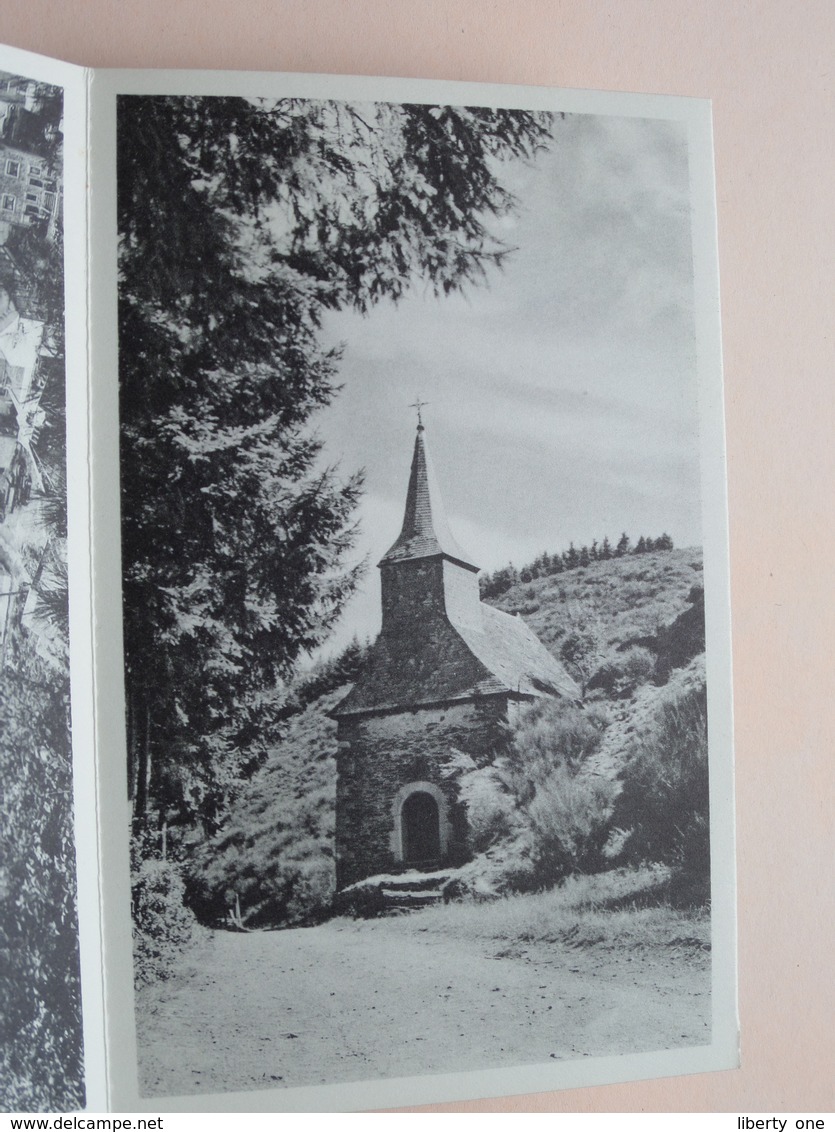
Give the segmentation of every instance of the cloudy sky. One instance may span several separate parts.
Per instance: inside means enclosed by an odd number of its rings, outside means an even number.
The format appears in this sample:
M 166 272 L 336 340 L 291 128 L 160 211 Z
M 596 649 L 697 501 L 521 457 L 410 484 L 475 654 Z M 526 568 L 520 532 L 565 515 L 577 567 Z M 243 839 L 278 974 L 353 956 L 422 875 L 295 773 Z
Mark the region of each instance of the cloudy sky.
M 511 561 L 520 566 L 541 553 L 602 539 L 668 532 L 679 546 L 701 543 L 691 232 L 685 127 L 672 122 L 582 115 L 554 120 L 554 147 L 531 164 L 505 165 L 502 180 L 519 198 L 518 214 L 502 222 L 501 235 L 518 249 L 484 286 L 440 300 L 417 289 L 398 305 L 383 304 L 364 317 L 346 311 L 330 316 L 324 329 L 329 341 L 344 343 L 343 390 L 317 421 L 329 462 L 338 462 L 345 473 L 366 468 L 366 495 L 360 511 L 362 533 L 358 554 L 369 556 L 370 570 L 327 651 L 344 644 L 353 634 L 372 635 L 379 629 L 379 580 L 375 565 L 400 530 L 415 429 L 415 397 L 428 402 L 423 419 L 451 528 L 462 548 L 487 571 Z

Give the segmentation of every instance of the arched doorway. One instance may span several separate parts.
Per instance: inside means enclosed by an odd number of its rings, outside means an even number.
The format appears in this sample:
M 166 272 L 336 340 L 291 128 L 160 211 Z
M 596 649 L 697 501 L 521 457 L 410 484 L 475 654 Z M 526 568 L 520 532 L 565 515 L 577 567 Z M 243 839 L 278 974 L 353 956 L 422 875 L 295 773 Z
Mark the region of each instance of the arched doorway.
M 441 855 L 441 843 L 440 816 L 438 804 L 433 795 L 425 791 L 419 790 L 409 794 L 403 802 L 401 813 L 401 823 L 403 858 L 405 863 L 415 865 L 437 861 Z

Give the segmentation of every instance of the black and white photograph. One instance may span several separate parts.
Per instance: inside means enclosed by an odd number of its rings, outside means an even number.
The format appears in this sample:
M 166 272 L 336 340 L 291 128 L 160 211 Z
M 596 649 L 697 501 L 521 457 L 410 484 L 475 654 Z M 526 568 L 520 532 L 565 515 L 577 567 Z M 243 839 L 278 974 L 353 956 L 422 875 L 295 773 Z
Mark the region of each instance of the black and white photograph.
M 716 979 L 716 940 L 727 975 L 733 866 L 728 783 L 731 779 L 726 555 L 719 355 L 708 153 L 676 99 L 583 110 L 472 101 L 232 95 L 120 94 L 116 100 L 121 535 L 132 934 L 139 1098 L 189 1098 L 268 1091 L 279 1109 L 295 1089 L 537 1066 L 570 1068 L 575 1085 L 602 1058 L 598 1079 L 626 1079 L 631 1055 L 681 1055 L 660 1065 L 667 1074 L 719 1066 L 704 1056 L 735 1017 L 733 978 Z M 722 932 L 713 912 L 723 892 Z
M 0 71 L 0 780 L 2 828 L 0 835 L 0 1106 L 5 1111 L 60 1110 L 83 1106 L 84 1096 L 70 709 L 67 543 L 67 490 L 63 208 L 63 89 L 29 76 Z

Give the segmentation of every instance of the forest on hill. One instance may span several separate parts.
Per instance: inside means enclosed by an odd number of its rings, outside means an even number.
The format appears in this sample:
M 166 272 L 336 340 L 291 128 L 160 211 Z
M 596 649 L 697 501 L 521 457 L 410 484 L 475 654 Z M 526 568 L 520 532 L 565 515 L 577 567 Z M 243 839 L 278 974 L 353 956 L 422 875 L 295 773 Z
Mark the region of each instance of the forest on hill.
M 449 766 L 472 827 L 477 855 L 467 874 L 469 882 L 499 892 L 537 890 L 571 874 L 654 863 L 665 867 L 666 895 L 691 903 L 704 903 L 708 896 L 707 766 L 702 559 L 699 549 L 667 549 L 607 558 L 522 581 L 521 576 L 490 603 L 523 617 L 584 688 L 580 706 L 544 701 L 527 708 L 495 765 L 479 771 L 463 762 Z M 335 724 L 327 714 L 351 686 L 369 646 L 356 641 L 337 657 L 323 662 L 295 682 L 284 711 L 284 736 L 240 790 L 222 827 L 208 837 L 193 828 L 173 850 L 179 866 L 152 859 L 138 861 L 134 889 L 141 971 L 152 978 L 165 958 L 155 918 L 160 902 L 188 909 L 173 917 L 172 944 L 193 931 L 192 910 L 204 924 L 261 927 L 315 922 L 330 914 L 334 888 Z

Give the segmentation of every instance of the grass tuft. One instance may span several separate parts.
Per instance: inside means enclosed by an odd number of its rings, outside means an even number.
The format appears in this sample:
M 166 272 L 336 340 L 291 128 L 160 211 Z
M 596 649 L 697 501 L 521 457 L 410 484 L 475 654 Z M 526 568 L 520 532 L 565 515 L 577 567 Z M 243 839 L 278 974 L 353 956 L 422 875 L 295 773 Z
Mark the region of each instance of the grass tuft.
M 424 930 L 457 938 L 513 944 L 558 944 L 570 947 L 681 949 L 697 952 L 710 950 L 710 925 L 708 909 L 676 909 L 662 901 L 670 871 L 658 866 L 634 870 L 617 870 L 592 876 L 573 875 L 557 888 L 541 893 L 507 895 L 489 903 L 464 903 L 432 906 L 398 921 L 405 930 Z

